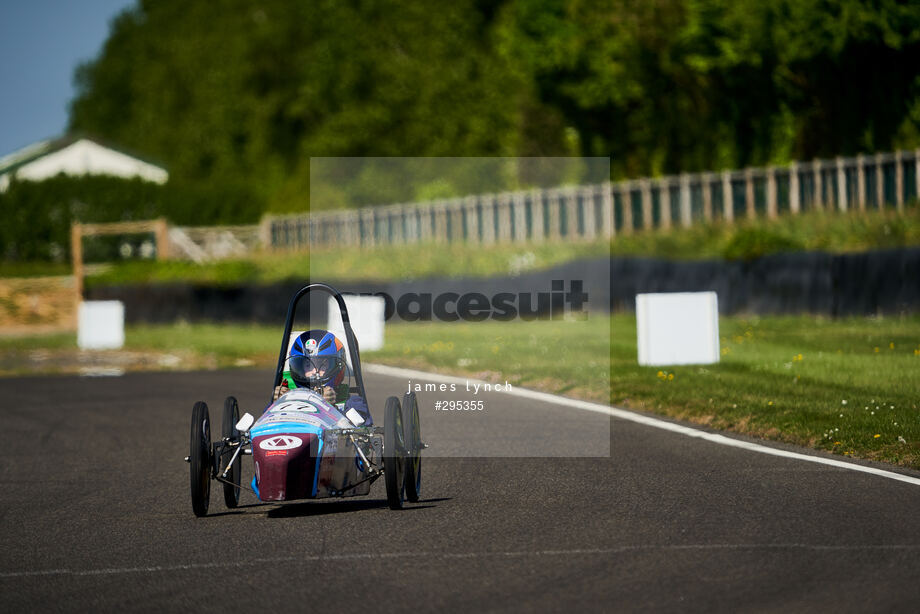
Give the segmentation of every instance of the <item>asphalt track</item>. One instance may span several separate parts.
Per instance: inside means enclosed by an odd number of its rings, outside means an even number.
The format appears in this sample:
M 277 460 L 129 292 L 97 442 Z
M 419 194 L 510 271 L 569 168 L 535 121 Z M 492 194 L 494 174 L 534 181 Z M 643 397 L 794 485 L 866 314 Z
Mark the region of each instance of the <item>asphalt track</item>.
M 920 603 L 920 486 L 855 472 L 731 448 L 621 420 L 601 418 L 609 434 L 609 458 L 462 458 L 463 437 L 484 436 L 473 415 L 446 418 L 432 409 L 435 394 L 421 395 L 423 438 L 452 457 L 424 460 L 422 502 L 399 512 L 388 510 L 381 482 L 367 498 L 264 505 L 245 492 L 238 510 L 225 510 L 219 491 L 213 490 L 209 517 L 194 518 L 188 496 L 187 452 L 190 408 L 198 398 L 208 401 L 215 424 L 224 395 L 236 394 L 244 411 L 264 407 L 270 376 L 265 371 L 238 370 L 179 374 L 133 374 L 111 378 L 0 379 L 0 424 L 3 430 L 0 559 L 0 611 L 350 611 L 793 611 L 916 612 Z M 578 449 L 586 428 L 596 428 L 599 416 L 508 396 L 492 396 L 488 410 L 523 424 L 566 414 L 552 425 L 557 445 Z M 366 374 L 371 406 L 378 415 L 386 395 L 403 392 L 405 379 Z M 515 433 L 491 433 L 506 438 L 515 446 Z

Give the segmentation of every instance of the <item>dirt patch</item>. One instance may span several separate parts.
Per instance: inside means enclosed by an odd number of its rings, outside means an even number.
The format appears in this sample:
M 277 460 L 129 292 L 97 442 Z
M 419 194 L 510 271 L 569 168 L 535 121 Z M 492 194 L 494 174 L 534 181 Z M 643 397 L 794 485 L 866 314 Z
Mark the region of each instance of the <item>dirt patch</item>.
M 161 352 L 118 350 L 95 351 L 72 349 L 51 350 L 43 349 L 19 349 L 0 352 L 0 376 L 55 374 L 114 375 L 131 371 L 183 370 L 215 369 L 221 366 L 214 355 L 182 351 L 172 352 Z
M 32 334 L 62 330 L 75 330 L 76 322 L 75 279 L 71 276 L 27 278 L 10 278 L 0 279 L 0 335 L 17 334 Z

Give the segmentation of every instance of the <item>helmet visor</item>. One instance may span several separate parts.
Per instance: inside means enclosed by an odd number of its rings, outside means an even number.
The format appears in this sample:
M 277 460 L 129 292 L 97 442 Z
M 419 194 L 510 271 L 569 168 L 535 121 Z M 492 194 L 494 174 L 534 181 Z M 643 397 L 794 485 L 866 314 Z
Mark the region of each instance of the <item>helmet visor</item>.
M 334 379 L 341 370 L 341 360 L 336 356 L 307 356 L 299 355 L 289 357 L 291 376 L 298 385 L 309 386 L 320 384 L 326 384 Z

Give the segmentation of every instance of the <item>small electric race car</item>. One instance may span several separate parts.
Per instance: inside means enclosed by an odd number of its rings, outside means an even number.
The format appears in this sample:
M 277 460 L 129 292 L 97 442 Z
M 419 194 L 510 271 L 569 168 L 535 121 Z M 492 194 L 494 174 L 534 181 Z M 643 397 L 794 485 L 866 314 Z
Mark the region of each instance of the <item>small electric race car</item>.
M 322 291 L 334 297 L 340 309 L 351 366 L 343 365 L 348 375 L 346 394 L 366 410 L 367 400 L 362 374 L 358 344 L 341 294 L 329 285 L 314 282 L 298 290 L 289 304 L 274 382 L 272 400 L 257 420 L 247 412 L 240 419 L 238 402 L 232 395 L 225 400 L 222 415 L 220 439 L 212 442 L 208 406 L 200 400 L 192 409 L 189 457 L 184 458 L 189 465 L 192 508 L 196 516 L 206 516 L 209 507 L 211 479 L 223 484 L 224 502 L 229 509 L 237 507 L 242 487 L 251 490 L 261 501 L 284 501 L 367 495 L 373 482 L 384 475 L 388 504 L 391 509 L 401 509 L 405 501 L 418 502 L 421 482 L 421 451 L 427 446 L 421 442 L 418 405 L 415 392 L 406 392 L 401 400 L 393 395 L 385 401 L 383 426 L 373 426 L 359 413 L 329 399 L 319 381 L 311 378 L 300 381 L 308 385 L 290 389 L 282 386 L 290 375 L 292 326 L 298 302 L 311 291 Z M 241 458 L 244 454 L 253 456 L 253 478 L 250 485 L 241 485 Z

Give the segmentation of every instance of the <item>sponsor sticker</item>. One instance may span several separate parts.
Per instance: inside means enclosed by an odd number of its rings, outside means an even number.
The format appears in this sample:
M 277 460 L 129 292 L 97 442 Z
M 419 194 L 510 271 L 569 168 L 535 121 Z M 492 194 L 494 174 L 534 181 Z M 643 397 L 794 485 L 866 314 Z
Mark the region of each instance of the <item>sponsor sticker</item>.
M 298 437 L 291 435 L 279 435 L 267 438 L 261 441 L 259 445 L 260 448 L 267 451 L 274 451 L 294 449 L 302 445 L 303 441 Z

